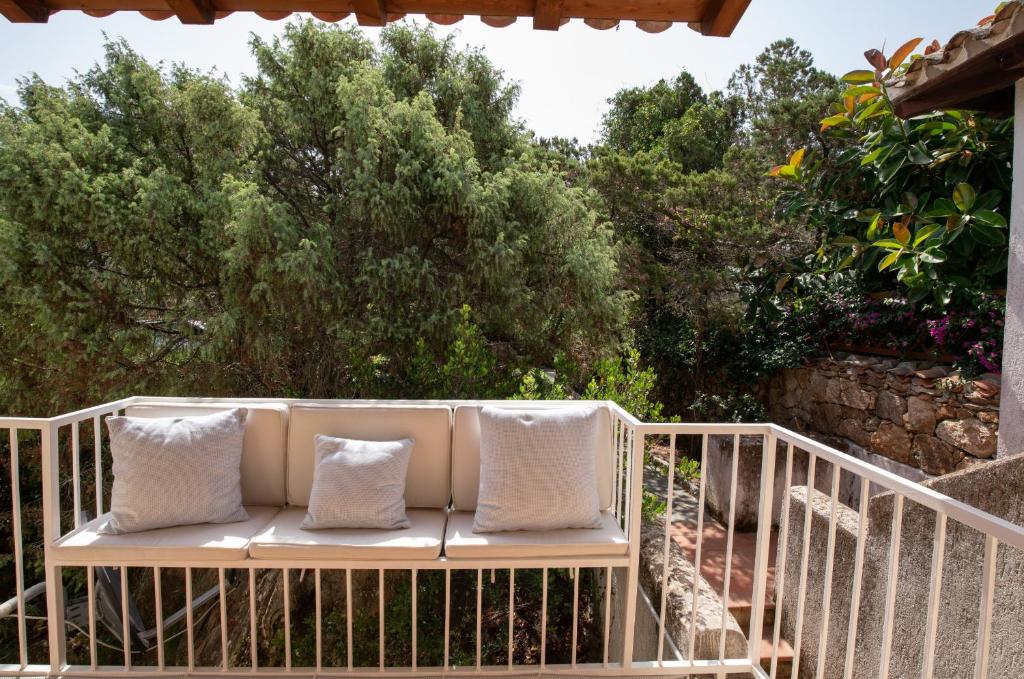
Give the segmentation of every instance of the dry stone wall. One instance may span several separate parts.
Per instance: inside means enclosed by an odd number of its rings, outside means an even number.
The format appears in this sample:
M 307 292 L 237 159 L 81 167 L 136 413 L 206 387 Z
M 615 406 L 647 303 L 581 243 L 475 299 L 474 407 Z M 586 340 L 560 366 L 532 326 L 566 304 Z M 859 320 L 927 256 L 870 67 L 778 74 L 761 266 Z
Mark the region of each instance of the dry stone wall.
M 966 468 L 992 458 L 996 454 L 999 417 L 1000 376 L 988 373 L 967 381 L 950 366 L 925 362 L 838 353 L 833 356 L 815 359 L 804 366 L 783 371 L 765 384 L 763 396 L 772 420 L 784 426 L 827 436 L 831 444 L 863 457 L 879 456 L 894 461 L 903 471 L 940 475 Z

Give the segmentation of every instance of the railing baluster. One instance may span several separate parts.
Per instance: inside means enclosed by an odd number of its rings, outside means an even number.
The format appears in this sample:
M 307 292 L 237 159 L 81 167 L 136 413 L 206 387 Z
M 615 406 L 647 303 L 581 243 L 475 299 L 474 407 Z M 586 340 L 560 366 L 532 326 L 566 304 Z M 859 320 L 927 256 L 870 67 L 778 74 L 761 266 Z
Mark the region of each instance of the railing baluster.
M 71 427 L 72 442 L 71 447 L 72 460 L 73 488 L 73 525 L 76 529 L 80 527 L 81 519 L 81 480 L 80 457 L 80 422 L 74 422 Z
M 27 635 L 24 594 L 24 577 L 22 523 L 22 510 L 20 492 L 20 466 L 18 430 L 12 427 L 9 431 L 9 438 L 11 458 L 11 463 L 12 531 L 15 566 L 15 578 L 17 602 L 18 645 L 20 666 L 23 670 L 28 664 Z
M 257 628 L 256 605 L 256 572 L 255 567 L 248 568 L 249 590 L 249 613 L 251 668 L 254 672 L 258 669 L 258 651 Z
M 606 668 L 609 664 L 609 648 L 611 617 L 612 589 L 612 567 L 606 567 L 605 578 L 605 604 L 604 621 L 603 644 L 603 658 L 602 663 Z
M 934 657 L 939 609 L 941 598 L 942 578 L 943 574 L 947 516 L 939 511 L 936 515 L 935 523 L 928 604 L 922 665 L 922 679 L 932 679 L 934 670 Z
M 635 428 L 627 430 L 626 436 L 626 446 L 624 449 L 624 475 L 626 480 L 626 484 L 624 490 L 624 523 L 623 530 L 629 538 L 629 530 L 631 523 L 631 515 L 632 509 L 631 505 L 632 485 L 632 473 L 633 443 L 635 435 Z
M 290 569 L 282 568 L 283 580 L 283 604 L 284 626 L 285 658 L 285 667 L 290 670 L 292 666 L 291 628 L 290 609 Z
M 450 626 L 450 598 L 451 594 L 450 590 L 451 570 L 447 568 L 445 570 L 445 599 L 444 622 L 444 661 L 443 668 L 449 670 L 449 658 Z
M 573 605 L 572 628 L 572 637 L 571 641 L 572 645 L 571 654 L 571 666 L 575 669 L 577 661 L 578 624 L 579 588 L 579 569 L 570 569 L 574 570 L 573 585 Z
M 546 566 L 542 570 L 542 607 L 541 630 L 540 665 L 542 671 L 546 666 L 546 644 L 547 622 L 548 577 L 548 570 Z
M 669 452 L 669 459 L 667 471 L 667 484 L 663 542 L 663 562 L 661 582 L 661 590 L 658 631 L 658 643 L 657 660 L 659 664 L 663 663 L 665 626 L 667 609 L 667 596 L 669 573 L 669 564 L 674 493 L 674 476 L 676 453 L 676 435 L 672 433 L 670 437 Z
M 998 539 L 991 535 L 986 535 L 983 567 L 982 572 L 982 593 L 979 613 L 978 644 L 974 674 L 974 679 L 987 679 L 988 673 L 989 657 L 995 584 L 995 574 L 998 551 Z
M 858 532 L 850 609 L 850 616 L 848 628 L 846 654 L 844 670 L 844 679 L 852 679 L 859 615 L 859 609 L 868 524 L 868 510 L 870 502 L 870 481 L 866 478 L 861 478 L 860 493 Z
M 904 496 L 896 493 L 894 504 L 890 543 L 887 585 L 882 640 L 882 649 L 880 659 L 879 679 L 887 679 L 889 675 L 897 586 Z
M 103 482 L 102 445 L 102 437 L 101 416 L 96 414 L 93 418 L 94 458 L 95 480 L 95 498 L 96 516 L 100 516 L 104 513 L 103 492 L 104 487 Z
M 508 628 L 508 667 L 510 671 L 513 667 L 514 639 L 514 627 L 515 607 L 514 603 L 515 589 L 515 568 L 509 568 L 509 605 Z
M 482 607 L 482 569 L 478 569 L 477 576 L 476 599 L 476 647 L 475 664 L 478 672 L 481 667 L 482 646 L 481 631 Z
M 781 511 L 779 532 L 780 542 L 775 570 L 775 609 L 772 650 L 769 677 L 773 679 L 777 678 L 778 664 L 778 651 L 780 643 L 781 630 L 782 606 L 784 595 L 788 542 L 788 533 L 790 505 L 790 492 L 792 481 L 793 453 L 793 443 L 787 443 L 786 466 L 784 488 L 782 496 L 783 502 Z
M 315 665 L 318 672 L 322 670 L 322 609 L 321 586 L 321 568 L 314 568 L 314 575 L 315 620 Z
M 688 658 L 691 662 L 694 658 L 698 603 L 698 594 L 701 577 L 704 513 L 706 489 L 706 473 L 709 441 L 708 434 L 702 434 L 700 471 L 698 501 L 698 513 L 696 531 L 696 544 L 694 558 L 694 576 L 692 587 L 691 624 L 689 629 L 688 650 Z
M 419 662 L 417 656 L 418 652 L 417 646 L 418 626 L 418 570 L 414 568 L 411 573 L 411 619 L 411 668 L 415 671 Z
M 96 622 L 94 570 L 93 566 L 86 567 L 87 584 L 88 628 L 89 644 L 90 669 L 96 670 L 98 664 L 96 634 Z
M 194 623 L 192 585 L 192 571 L 191 567 L 185 567 L 185 594 L 186 618 L 187 664 L 189 671 L 193 671 L 195 667 L 194 658 L 195 651 L 194 646 Z
M 813 501 L 815 490 L 816 455 L 809 453 L 806 490 L 807 490 L 804 516 L 803 535 L 798 592 L 796 623 L 793 646 L 793 656 L 791 676 L 799 677 L 800 653 L 805 607 L 811 527 L 813 518 Z
M 161 567 L 157 566 L 153 568 L 154 576 L 155 611 L 157 654 L 158 669 L 162 671 L 165 667 L 164 630 L 163 602 L 162 595 L 162 571 Z
M 385 658 L 385 617 L 384 594 L 384 569 L 378 569 L 378 627 L 379 637 L 378 641 L 379 645 L 379 669 L 383 670 Z
M 827 648 L 831 606 L 831 595 L 834 566 L 833 562 L 834 558 L 838 515 L 838 495 L 841 469 L 837 464 L 833 463 L 832 485 L 830 503 L 830 519 L 826 550 L 826 561 L 822 605 L 822 619 L 819 640 L 816 674 L 816 679 L 823 679 Z
M 352 613 L 353 609 L 352 602 L 352 579 L 351 568 L 346 569 L 346 637 L 347 667 L 350 672 L 353 668 L 353 628 Z
M 748 637 L 748 658 L 753 665 L 759 665 L 761 656 L 761 645 L 765 637 L 764 620 L 768 599 L 768 573 L 771 560 L 771 544 L 774 504 L 775 475 L 777 463 L 777 439 L 774 432 L 770 431 L 762 436 L 759 502 L 758 507 L 758 525 L 755 537 L 754 577 L 752 583 L 751 614 Z
M 131 650 L 131 635 L 128 600 L 129 596 L 128 587 L 128 567 L 122 564 L 120 568 L 121 607 L 123 643 L 124 665 L 125 669 L 131 669 L 132 665 Z
M 227 609 L 225 579 L 225 573 L 224 568 L 220 567 L 218 572 L 220 629 L 222 662 L 222 670 L 227 671 L 228 667 L 228 645 L 227 622 Z
M 735 433 L 734 438 L 731 473 L 730 497 L 727 535 L 726 552 L 724 566 L 722 625 L 719 641 L 719 660 L 725 660 L 727 620 L 729 613 L 729 606 L 733 551 L 735 530 L 735 510 L 737 501 L 738 469 L 740 450 L 740 435 Z

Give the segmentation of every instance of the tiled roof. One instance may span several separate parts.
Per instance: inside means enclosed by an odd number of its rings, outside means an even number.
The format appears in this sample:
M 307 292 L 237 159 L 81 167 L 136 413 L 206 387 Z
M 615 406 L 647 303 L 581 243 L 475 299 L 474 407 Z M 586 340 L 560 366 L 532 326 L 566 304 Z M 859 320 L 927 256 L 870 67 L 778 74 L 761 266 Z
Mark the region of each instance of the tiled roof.
M 956 33 L 941 47 L 934 41 L 924 57 L 914 59 L 905 71 L 888 84 L 894 104 L 901 115 L 911 115 L 935 108 L 976 108 L 997 111 L 1012 103 L 1012 83 L 1024 75 L 1024 0 L 1014 0 L 1007 3 L 994 15 L 983 20 L 978 26 Z
M 100 17 L 123 11 L 137 12 L 150 19 L 161 20 L 176 16 L 182 23 L 209 24 L 234 12 L 253 12 L 266 19 L 277 20 L 296 12 L 307 12 L 324 21 L 338 21 L 352 15 L 363 26 L 381 26 L 409 15 L 423 15 L 432 22 L 445 25 L 456 23 L 468 15 L 478 15 L 484 23 L 493 27 L 508 26 L 519 18 L 531 18 L 536 29 L 555 30 L 571 20 L 581 20 L 590 27 L 601 30 L 614 28 L 622 21 L 631 21 L 642 30 L 654 33 L 665 30 L 675 23 L 685 23 L 703 35 L 730 36 L 752 0 L 0 0 L 0 14 L 13 22 L 46 22 L 50 15 L 58 11 L 78 10 L 89 15 Z

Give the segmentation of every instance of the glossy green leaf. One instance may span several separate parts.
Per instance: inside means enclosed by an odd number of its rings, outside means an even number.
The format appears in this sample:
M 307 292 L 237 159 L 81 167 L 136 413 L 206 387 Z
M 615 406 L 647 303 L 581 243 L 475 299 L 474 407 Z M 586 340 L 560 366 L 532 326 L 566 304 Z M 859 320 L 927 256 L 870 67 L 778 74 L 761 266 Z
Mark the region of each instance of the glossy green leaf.
M 843 81 L 849 83 L 867 83 L 874 82 L 875 78 L 875 72 L 868 70 L 854 70 L 845 74 L 842 78 Z
M 873 246 L 888 249 L 902 250 L 904 246 L 897 239 L 892 238 L 878 240 L 872 243 Z
M 962 212 L 969 212 L 973 206 L 976 198 L 976 194 L 975 190 L 970 184 L 964 183 L 960 183 L 955 188 L 953 194 L 953 201 L 957 208 Z
M 991 210 L 978 210 L 971 216 L 978 222 L 993 227 L 1003 229 L 1007 227 L 1007 220 L 1000 214 Z
M 1000 246 L 1007 242 L 1003 231 L 979 222 L 975 222 L 968 231 L 968 232 L 975 241 L 982 245 L 993 246 Z
M 913 246 L 916 247 L 925 241 L 930 237 L 937 232 L 941 232 L 942 228 L 939 224 L 928 224 L 919 229 L 915 235 Z
M 902 250 L 898 250 L 893 252 L 892 252 L 883 259 L 881 261 L 878 266 L 878 271 L 883 271 L 887 269 L 897 261 L 902 254 Z

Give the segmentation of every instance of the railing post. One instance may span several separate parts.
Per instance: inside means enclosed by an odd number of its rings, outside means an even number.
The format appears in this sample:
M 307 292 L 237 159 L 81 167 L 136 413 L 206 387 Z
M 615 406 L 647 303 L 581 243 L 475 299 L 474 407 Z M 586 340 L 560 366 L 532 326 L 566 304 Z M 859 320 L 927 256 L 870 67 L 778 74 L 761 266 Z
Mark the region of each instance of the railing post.
M 634 633 L 636 611 L 640 552 L 641 510 L 642 506 L 644 450 L 645 435 L 634 426 L 633 444 L 629 459 L 630 481 L 630 503 L 628 533 L 630 557 L 626 580 L 623 654 L 622 661 L 623 667 L 628 668 L 632 666 L 633 659 Z
M 767 574 L 770 554 L 775 470 L 777 440 L 774 430 L 768 425 L 763 444 L 758 524 L 756 545 L 750 628 L 748 640 L 748 658 L 754 666 L 758 666 L 760 659 L 760 649 L 763 633 L 763 624 L 767 598 Z
M 41 469 L 43 484 L 43 507 L 45 568 L 48 638 L 50 669 L 51 674 L 61 672 L 66 663 L 64 603 L 61 567 L 51 564 L 51 546 L 61 535 L 59 475 L 59 429 L 54 423 L 49 423 L 41 430 Z

